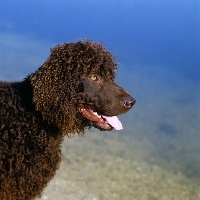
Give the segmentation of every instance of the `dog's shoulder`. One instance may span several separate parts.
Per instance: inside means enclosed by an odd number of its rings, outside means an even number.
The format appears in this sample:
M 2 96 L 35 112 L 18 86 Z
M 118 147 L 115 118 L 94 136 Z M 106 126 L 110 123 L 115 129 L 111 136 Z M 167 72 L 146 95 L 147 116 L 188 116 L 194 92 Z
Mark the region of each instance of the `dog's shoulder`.
M 4 104 L 5 103 L 5 99 L 9 94 L 10 86 L 11 85 L 7 82 L 0 81 L 0 105 Z

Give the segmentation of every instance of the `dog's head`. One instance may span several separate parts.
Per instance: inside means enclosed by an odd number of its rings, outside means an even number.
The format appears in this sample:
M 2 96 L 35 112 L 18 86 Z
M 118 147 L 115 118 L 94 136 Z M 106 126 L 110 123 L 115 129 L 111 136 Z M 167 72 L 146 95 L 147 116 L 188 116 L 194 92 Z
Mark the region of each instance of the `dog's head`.
M 78 132 L 84 132 L 84 128 L 94 126 L 102 130 L 112 130 L 112 128 L 121 129 L 122 127 L 120 122 L 116 116 L 125 113 L 134 105 L 135 101 L 131 95 L 122 88 L 115 84 L 115 71 L 117 67 L 117 64 L 114 60 L 114 56 L 105 49 L 102 45 L 88 41 L 80 42 L 74 43 L 66 43 L 63 45 L 58 45 L 51 50 L 51 54 L 47 61 L 33 74 L 30 77 L 31 83 L 33 87 L 33 102 L 35 105 L 37 110 L 41 112 L 44 119 L 58 126 L 66 134 Z

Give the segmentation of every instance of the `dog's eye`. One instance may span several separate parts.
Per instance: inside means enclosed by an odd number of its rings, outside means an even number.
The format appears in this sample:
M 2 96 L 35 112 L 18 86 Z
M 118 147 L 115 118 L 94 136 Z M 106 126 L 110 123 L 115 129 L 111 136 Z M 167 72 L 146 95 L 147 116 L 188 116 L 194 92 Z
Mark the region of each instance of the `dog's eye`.
M 98 77 L 96 75 L 92 75 L 94 76 L 91 76 L 91 80 L 96 81 L 98 80 Z

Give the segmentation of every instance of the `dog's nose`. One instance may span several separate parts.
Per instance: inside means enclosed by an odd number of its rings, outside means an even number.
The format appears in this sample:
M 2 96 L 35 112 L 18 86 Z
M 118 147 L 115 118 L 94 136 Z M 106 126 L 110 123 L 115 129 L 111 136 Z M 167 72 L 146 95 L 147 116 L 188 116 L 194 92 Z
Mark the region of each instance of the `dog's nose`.
M 135 104 L 136 100 L 132 97 L 129 97 L 123 100 L 123 106 L 126 108 L 130 108 Z

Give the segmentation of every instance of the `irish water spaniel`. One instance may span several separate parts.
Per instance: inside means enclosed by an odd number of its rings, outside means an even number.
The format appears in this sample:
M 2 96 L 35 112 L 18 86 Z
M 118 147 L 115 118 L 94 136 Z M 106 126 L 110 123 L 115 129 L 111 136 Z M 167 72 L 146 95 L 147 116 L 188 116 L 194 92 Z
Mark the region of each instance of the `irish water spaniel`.
M 61 145 L 64 135 L 70 136 L 76 133 L 83 135 L 86 128 L 90 128 L 93 126 L 101 130 L 121 129 L 122 125 L 116 116 L 125 113 L 132 107 L 135 102 L 134 98 L 122 88 L 115 84 L 115 71 L 117 67 L 114 56 L 101 45 L 88 40 L 75 43 L 66 43 L 62 45 L 58 45 L 51 49 L 51 55 L 43 65 L 34 73 L 30 75 L 21 82 L 6 82 L 0 81 L 0 200 L 29 200 L 40 196 L 47 184 L 53 177 L 61 162 Z

